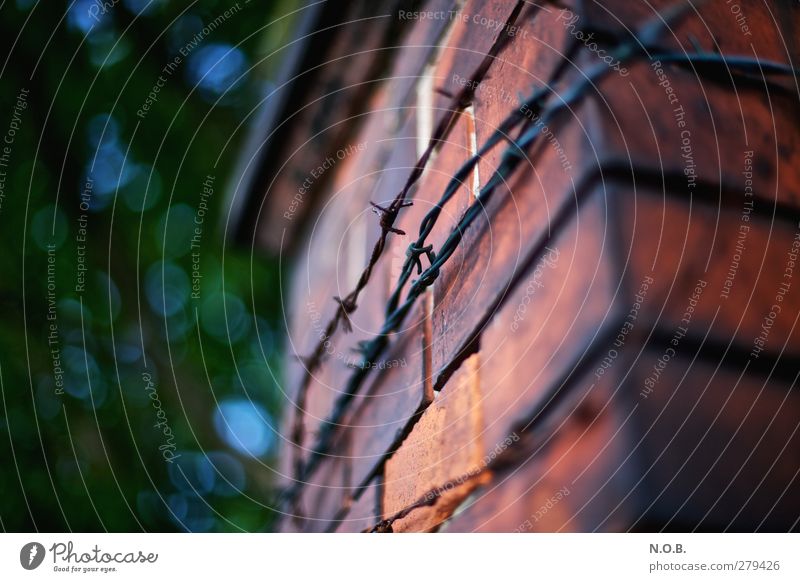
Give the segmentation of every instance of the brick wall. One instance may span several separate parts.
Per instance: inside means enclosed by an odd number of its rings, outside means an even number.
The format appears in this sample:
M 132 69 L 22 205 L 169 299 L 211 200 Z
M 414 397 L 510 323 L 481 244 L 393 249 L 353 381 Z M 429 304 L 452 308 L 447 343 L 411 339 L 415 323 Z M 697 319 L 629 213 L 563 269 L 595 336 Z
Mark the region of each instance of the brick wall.
M 346 120 L 353 129 L 325 152 L 301 153 L 292 161 L 294 176 L 273 187 L 284 202 L 312 175 L 314 204 L 295 251 L 286 295 L 289 333 L 281 484 L 296 494 L 280 527 L 285 531 L 412 531 L 795 530 L 800 512 L 800 396 L 797 391 L 800 274 L 794 263 L 800 239 L 797 88 L 792 78 L 778 77 L 785 89 L 710 66 L 683 67 L 641 59 L 605 76 L 581 103 L 559 118 L 487 204 L 431 287 L 420 297 L 331 432 L 332 449 L 298 485 L 292 463 L 307 461 L 357 362 L 359 344 L 379 333 L 410 242 L 450 179 L 524 97 L 549 79 L 575 35 L 595 33 L 577 52 L 558 88 L 565 92 L 618 41 L 670 2 L 564 0 L 570 14 L 553 5 L 492 0 L 428 1 L 419 9 L 447 14 L 447 18 L 403 19 L 392 4 L 392 18 L 400 21 L 399 45 L 366 95 L 359 93 L 361 110 Z M 708 3 L 661 37 L 664 50 L 705 50 L 788 63 L 798 56 L 795 36 L 800 13 L 793 3 L 738 0 L 736 13 L 726 2 Z M 292 356 L 310 354 L 337 306 L 332 297 L 344 297 L 354 286 L 381 231 L 369 201 L 386 206 L 403 187 L 439 120 L 453 109 L 452 99 L 471 77 L 480 82 L 470 101 L 457 104 L 458 114 L 411 194 L 414 205 L 401 211 L 396 226 L 407 235 L 392 234 L 351 319 L 353 331 L 332 336 L 322 365 L 314 371 L 303 411 L 294 406 L 306 363 Z M 499 164 L 503 143 L 483 158 L 446 206 L 429 239 L 437 250 Z M 348 72 L 344 92 L 358 84 L 363 55 L 345 56 L 332 65 Z M 272 239 L 290 224 L 273 217 L 260 238 Z M 300 414 L 305 441 L 293 445 L 289 436 Z M 299 125 L 293 143 L 313 139 L 311 128 Z M 369 27 L 352 22 L 347 31 L 368 38 Z M 513 23 L 508 39 L 495 23 Z

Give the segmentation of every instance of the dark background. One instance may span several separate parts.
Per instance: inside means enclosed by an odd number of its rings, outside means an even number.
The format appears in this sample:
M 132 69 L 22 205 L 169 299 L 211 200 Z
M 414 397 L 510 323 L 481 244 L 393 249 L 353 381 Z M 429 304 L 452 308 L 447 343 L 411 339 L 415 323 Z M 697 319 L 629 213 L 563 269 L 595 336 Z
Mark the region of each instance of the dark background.
M 261 530 L 270 528 L 274 456 L 278 442 L 274 419 L 279 416 L 279 278 L 276 263 L 225 242 L 228 178 L 253 115 L 279 65 L 283 44 L 293 23 L 293 1 L 139 0 L 54 2 L 8 0 L 0 4 L 0 112 L 0 139 L 10 138 L 0 209 L 0 376 L 3 382 L 0 403 L 0 525 L 4 531 L 164 530 L 217 531 Z M 197 217 L 204 219 L 197 248 L 190 247 Z M 141 110 L 161 74 L 161 88 L 147 111 Z M 91 179 L 88 208 L 81 209 L 81 193 Z M 199 292 L 192 296 L 193 267 L 200 273 Z M 211 190 L 203 197 L 203 182 L 213 174 Z

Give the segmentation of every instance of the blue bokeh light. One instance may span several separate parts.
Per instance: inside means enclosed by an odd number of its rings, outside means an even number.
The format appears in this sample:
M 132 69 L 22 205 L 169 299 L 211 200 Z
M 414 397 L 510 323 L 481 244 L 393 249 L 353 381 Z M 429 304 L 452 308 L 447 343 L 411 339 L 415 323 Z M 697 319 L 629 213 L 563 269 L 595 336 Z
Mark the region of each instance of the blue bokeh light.
M 190 281 L 183 269 L 173 263 L 157 261 L 149 268 L 145 277 L 145 291 L 149 305 L 156 314 L 164 316 L 172 316 L 183 308 L 190 294 Z
M 95 0 L 75 0 L 68 9 L 67 20 L 69 26 L 74 29 L 84 33 L 88 33 L 97 31 L 110 24 L 110 13 L 106 8 L 104 11 L 102 2 Z
M 228 44 L 220 43 L 213 43 L 196 50 L 190 57 L 187 72 L 188 80 L 192 86 L 198 88 L 202 96 L 208 100 L 215 100 L 230 91 L 237 89 L 241 83 L 240 77 L 247 69 L 248 65 L 246 57 L 242 51 Z
M 260 457 L 270 452 L 274 444 L 274 433 L 271 426 L 273 422 L 270 416 L 263 407 L 247 399 L 241 398 L 231 398 L 220 403 L 214 414 L 214 425 L 218 434 L 228 446 L 241 453 L 254 457 Z

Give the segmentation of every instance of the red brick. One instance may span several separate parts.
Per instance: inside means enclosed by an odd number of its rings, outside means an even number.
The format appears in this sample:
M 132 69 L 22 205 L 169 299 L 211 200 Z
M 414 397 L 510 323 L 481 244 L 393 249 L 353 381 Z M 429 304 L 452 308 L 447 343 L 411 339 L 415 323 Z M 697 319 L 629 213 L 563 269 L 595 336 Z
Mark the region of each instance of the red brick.
M 440 53 L 435 66 L 434 83 L 437 90 L 434 100 L 437 121 L 449 113 L 452 99 L 447 94 L 456 95 L 463 86 L 464 80 L 470 79 L 479 68 L 497 40 L 505 33 L 497 28 L 510 19 L 517 2 L 494 2 L 490 0 L 468 0 L 453 18 L 452 30 L 440 47 Z M 483 19 L 497 23 L 494 27 L 481 24 Z M 516 21 L 523 19 L 521 14 Z
M 784 277 L 795 237 L 800 235 L 799 225 L 749 214 L 749 220 L 743 222 L 741 209 L 718 208 L 664 196 L 660 193 L 641 187 L 636 196 L 626 187 L 612 187 L 606 193 L 616 200 L 616 227 L 620 232 L 622 255 L 629 255 L 628 280 L 637 282 L 649 273 L 656 273 L 643 317 L 647 317 L 650 325 L 657 324 L 672 334 L 690 306 L 690 298 L 699 280 L 707 283 L 690 319 L 689 333 L 726 343 L 733 342 L 747 351 L 751 351 L 774 304 L 780 309 L 769 330 L 765 351 L 797 357 L 800 353 L 800 334 L 795 318 L 800 309 L 800 288 L 794 274 L 789 280 Z M 737 269 L 734 262 L 741 233 L 744 247 Z M 789 282 L 789 291 L 781 295 L 781 284 Z M 727 287 L 730 294 L 722 296 Z
M 634 421 L 641 437 L 636 453 L 650 501 L 642 519 L 633 526 L 646 529 L 653 523 L 674 529 L 684 529 L 690 526 L 717 531 L 728 528 L 734 531 L 787 531 L 800 516 L 800 485 L 797 480 L 797 469 L 800 463 L 800 395 L 784 380 L 752 373 L 744 374 L 746 362 L 727 359 L 721 367 L 719 358 L 692 360 L 694 351 L 679 347 L 678 356 L 668 362 L 652 390 L 644 398 L 645 382 L 665 348 L 653 346 L 640 360 L 624 391 L 628 398 L 639 403 Z
M 466 119 L 461 116 L 450 132 L 445 141 L 431 159 L 417 186 L 412 193 L 413 206 L 403 210 L 398 221 L 398 227 L 407 234 L 400 236 L 391 236 L 384 260 L 386 264 L 387 288 L 388 293 L 394 292 L 407 257 L 407 251 L 410 244 L 418 238 L 420 225 L 424 217 L 439 201 L 453 175 L 469 157 L 467 127 Z M 470 184 L 466 183 L 461 186 L 448 203 L 444 205 L 433 232 L 428 236 L 426 244 L 433 245 L 434 253 L 440 247 L 468 205 L 471 197 Z M 411 282 L 419 276 L 415 269 L 409 282 L 405 287 L 406 293 Z M 423 254 L 422 259 L 423 269 L 429 266 L 429 260 Z M 450 260 L 457 264 L 462 258 L 453 256 Z
M 365 485 L 385 459 L 392 447 L 396 446 L 411 427 L 418 414 L 432 401 L 433 395 L 426 360 L 427 341 L 426 336 L 429 331 L 421 315 L 411 320 L 420 322 L 415 324 L 394 342 L 386 352 L 385 358 L 376 364 L 390 362 L 398 364 L 391 368 L 372 370 L 351 404 L 347 415 L 337 433 L 350 439 L 351 447 L 348 455 L 352 458 L 351 476 L 353 485 L 357 487 Z
M 460 263 L 446 264 L 434 286 L 433 335 L 437 340 L 434 345 L 433 358 L 434 381 L 439 382 L 438 377 L 465 348 L 507 292 L 511 280 L 520 274 L 525 258 L 542 240 L 559 208 L 574 197 L 573 180 L 579 180 L 563 170 L 555 149 L 544 145 L 536 159 L 535 169 L 531 166 L 522 166 L 508 183 L 508 187 L 500 186 L 486 206 L 486 214 L 481 216 L 467 229 L 461 244 L 467 249 Z M 567 125 L 559 136 L 563 145 L 577 156 L 584 150 L 585 145 L 576 125 Z
M 586 116 L 585 121 L 602 163 L 640 171 L 681 173 L 687 165 L 681 157 L 682 132 L 689 131 L 695 172 L 702 179 L 714 185 L 722 179 L 725 186 L 739 191 L 743 151 L 755 149 L 754 180 L 756 195 L 796 206 L 800 200 L 800 180 L 795 173 L 784 169 L 792 166 L 791 156 L 800 144 L 793 128 L 796 124 L 792 113 L 794 100 L 773 89 L 765 96 L 763 86 L 750 87 L 739 81 L 735 91 L 726 83 L 719 83 L 702 74 L 674 66 L 663 65 L 666 80 L 679 102 L 670 102 L 660 79 L 649 62 L 630 63 L 628 76 L 610 75 L 599 84 L 600 94 L 591 100 L 594 112 Z M 708 51 L 712 46 L 707 40 L 709 27 L 714 30 L 718 47 L 724 55 L 753 56 L 753 37 L 740 33 L 730 6 L 723 3 L 708 3 L 698 8 L 701 16 L 691 15 L 662 38 L 661 45 L 676 49 L 679 53 L 696 51 L 689 38 L 700 39 Z M 665 0 L 650 4 L 632 3 L 629 10 L 611 12 L 593 2 L 580 2 L 576 31 L 598 26 L 618 30 L 621 24 L 633 29 L 672 3 Z M 759 0 L 738 3 L 758 38 L 758 58 L 786 61 L 786 49 L 773 18 Z M 597 56 L 583 50 L 579 61 L 585 69 L 597 64 Z M 686 115 L 681 127 L 672 110 L 681 105 Z M 799 20 L 796 14 L 785 20 Z
M 626 78 L 613 74 L 599 84 L 600 91 L 552 129 L 569 157 L 570 171 L 547 140 L 531 150 L 531 160 L 486 206 L 486 213 L 472 226 L 431 291 L 420 299 L 402 334 L 393 338 L 386 359 L 406 359 L 406 367 L 371 372 L 339 430 L 332 456 L 321 463 L 300 496 L 306 521 L 286 528 L 330 530 L 343 515 L 358 517 L 339 529 L 367 527 L 405 507 L 433 487 L 470 472 L 552 396 L 559 397 L 537 422 L 533 437 L 523 434 L 516 466 L 485 473 L 393 524 L 394 531 L 433 531 L 456 511 L 446 527 L 452 531 L 681 529 L 692 523 L 711 529 L 754 529 L 753 516 L 766 516 L 765 528 L 787 528 L 800 512 L 796 488 L 798 403 L 789 385 L 792 360 L 778 363 L 774 377 L 764 377 L 778 353 L 797 359 L 795 315 L 800 311 L 800 289 L 793 280 L 760 359 L 746 358 L 778 293 L 798 225 L 779 214 L 774 221 L 765 212 L 766 200 L 797 206 L 800 182 L 788 163 L 798 145 L 787 99 L 742 88 L 737 92 L 673 67 L 666 71 L 686 110 L 698 175 L 709 185 L 690 198 L 682 185 L 681 130 L 670 115 L 664 92 L 647 63 L 639 63 Z M 419 100 L 407 81 L 402 91 L 383 93 L 380 103 L 412 108 L 369 114 L 361 130 L 377 147 L 337 167 L 326 190 L 333 193 L 294 279 L 293 298 L 325 295 L 325 310 L 335 307 L 328 297 L 349 292 L 377 235 L 376 218 L 368 213 L 367 200 L 389 201 L 402 186 L 417 156 Z M 335 348 L 346 353 L 360 340 L 373 337 L 383 320 L 384 303 L 420 221 L 470 151 L 472 131 L 480 144 L 515 105 L 479 91 L 474 110 L 463 113 L 414 192 L 415 207 L 402 211 L 400 225 L 409 236 L 390 236 L 390 245 L 354 317 L 355 333 L 337 336 Z M 516 95 L 542 84 L 556 64 L 566 33 L 553 7 L 522 23 L 527 35 L 518 35 L 501 54 L 485 81 Z M 469 75 L 494 38 L 485 33 L 469 36 L 466 25 L 456 25 L 433 75 L 438 79 Z M 761 198 L 761 219 L 753 214 L 742 260 L 728 299 L 720 298 L 741 223 L 743 150 L 754 149 L 755 194 Z M 308 434 L 311 439 L 352 372 L 334 361 L 324 365 L 309 398 Z M 641 388 L 675 330 L 699 278 L 709 282 L 694 313 L 690 329 L 653 391 L 642 397 Z M 594 376 L 641 283 L 654 276 L 635 327 L 613 364 L 599 380 Z M 705 10 L 725 54 L 743 53 L 750 43 L 730 28 L 730 9 L 723 4 Z M 469 182 L 448 205 L 431 239 L 438 247 L 472 198 Z M 543 286 L 528 298 L 528 285 L 549 232 L 548 246 L 560 250 L 557 265 L 543 268 Z M 599 164 L 612 171 L 591 191 L 581 189 L 582 206 L 575 208 L 573 188 Z M 292 322 L 292 338 L 301 346 L 313 344 L 312 326 L 301 317 Z M 582 24 L 609 24 L 596 3 L 579 3 Z M 745 0 L 740 3 L 757 30 L 766 31 L 765 11 Z M 514 4 L 468 2 L 461 12 L 510 11 Z M 646 15 L 646 5 L 637 2 L 629 11 L 614 11 L 631 24 Z M 504 144 L 480 164 L 478 175 L 485 184 Z M 773 28 L 760 56 L 783 57 Z M 697 18 L 678 28 L 681 41 L 690 30 L 702 40 L 707 37 Z M 649 189 L 665 169 L 672 176 L 665 191 Z M 582 50 L 576 64 L 585 69 L 595 64 L 596 56 Z M 407 61 L 420 71 L 429 47 Z M 427 25 L 412 33 L 433 38 L 438 26 Z M 636 166 L 637 188 L 627 185 L 630 162 Z M 378 169 L 384 180 L 377 189 L 368 175 Z M 384 469 L 386 482 L 382 495 L 375 481 Z M 714 185 L 722 175 L 724 183 L 718 204 Z M 553 503 L 551 498 L 566 486 L 570 492 Z M 731 355 L 717 366 L 731 338 Z M 358 487 L 367 487 L 354 504 L 351 497 Z M 305 271 L 314 283 L 303 290 Z M 466 350 L 480 350 L 463 363 Z M 523 319 L 519 307 L 529 298 Z M 434 401 L 433 385 L 443 389 Z M 698 361 L 691 359 L 704 341 Z
M 437 146 L 437 151 L 429 161 L 425 171 L 414 190 L 413 196 L 414 206 L 403 212 L 399 227 L 408 233 L 407 245 L 418 236 L 420 223 L 422 219 L 440 199 L 453 175 L 470 157 L 467 122 L 462 113 L 458 118 L 446 137 Z M 464 184 L 445 207 L 440 219 L 443 226 L 431 234 L 431 240 L 437 248 L 446 235 L 437 231 L 447 233 L 457 221 L 469 201 L 469 184 Z M 425 136 L 425 145 L 430 136 Z
M 699 529 L 745 531 L 786 531 L 800 514 L 796 478 L 800 400 L 787 381 L 754 374 L 742 375 L 744 364 L 707 356 L 697 359 L 692 352 L 680 353 L 668 361 L 653 389 L 644 396 L 645 381 L 669 344 L 652 342 L 642 350 L 647 331 L 633 335 L 606 376 L 598 381 L 591 373 L 569 387 L 568 396 L 520 442 L 528 444 L 517 466 L 495 474 L 492 481 L 476 491 L 445 526 L 445 531 L 623 531 L 630 528 L 643 531 Z M 556 503 L 553 498 L 559 490 L 562 494 Z
M 562 60 L 566 44 L 566 31 L 555 22 L 559 11 L 546 3 L 538 6 L 529 5 L 518 18 L 519 31 L 500 53 L 476 91 L 475 108 L 477 139 L 479 144 L 483 144 L 497 129 L 508 115 L 520 108 L 521 100 L 528 97 L 537 89 L 546 85 L 557 64 Z M 481 181 L 485 183 L 500 162 L 503 143 L 484 156 L 479 166 Z M 580 161 L 576 152 L 569 152 L 574 165 Z
M 480 361 L 477 354 L 465 361 L 447 385 L 424 412 L 400 447 L 387 462 L 385 467 L 384 512 L 387 518 L 415 502 L 426 493 L 453 480 L 459 481 L 459 485 L 470 483 L 461 490 L 462 498 L 477 484 L 476 480 L 462 477 L 476 476 L 484 466 L 480 434 L 482 422 L 479 388 Z M 438 505 L 431 507 L 421 507 L 404 519 L 396 521 L 393 525 L 393 531 L 425 531 L 435 528 L 447 516 Z
M 481 483 L 485 482 L 488 477 L 487 473 L 482 473 L 467 481 L 454 484 L 436 497 L 430 506 L 414 507 L 406 517 L 398 519 L 391 524 L 391 533 L 437 533 L 457 509 Z
M 619 310 L 616 306 L 615 289 L 617 285 L 616 264 L 603 249 L 612 245 L 604 232 L 607 219 L 603 199 L 599 192 L 589 198 L 580 210 L 548 245 L 548 250 L 538 255 L 533 268 L 529 267 L 516 288 L 486 327 L 481 337 L 481 391 L 485 423 L 482 437 L 487 454 L 513 432 L 518 421 L 536 405 L 547 399 L 551 390 L 574 368 L 606 332 L 617 325 Z
M 529 442 L 521 453 L 519 465 L 494 475 L 494 480 L 477 491 L 458 509 L 455 517 L 444 525 L 443 532 L 530 532 L 622 530 L 635 515 L 636 497 L 625 504 L 620 503 L 631 488 L 631 479 L 623 464 L 629 441 L 624 433 L 617 432 L 624 417 L 614 408 L 605 406 L 610 392 L 609 386 L 594 385 L 590 388 L 584 384 L 568 402 L 560 407 L 558 416 L 531 448 Z M 525 441 L 513 445 L 522 448 Z
M 745 18 L 751 34 L 746 34 L 739 26 L 733 3 L 721 2 L 697 3 L 682 22 L 670 28 L 659 43 L 663 46 L 689 52 L 696 52 L 690 38 L 697 39 L 705 50 L 710 50 L 715 46 L 709 37 L 712 33 L 718 49 L 725 55 L 752 55 L 755 47 L 760 58 L 782 61 L 787 61 L 787 49 L 794 53 L 793 60 L 797 61 L 797 48 L 787 41 L 800 23 L 800 13 L 776 2 L 767 7 L 762 0 L 737 0 L 736 4 Z M 671 0 L 653 0 L 627 3 L 624 10 L 617 10 L 591 0 L 575 0 L 575 13 L 581 15 L 575 30 L 598 27 L 615 32 L 624 26 L 632 30 L 676 4 Z
M 378 523 L 382 519 L 381 498 L 381 482 L 376 478 L 367 486 L 361 494 L 358 500 L 352 502 L 346 515 L 339 525 L 336 531 L 342 533 L 357 533 L 370 529 Z
M 671 103 L 655 70 L 647 63 L 638 63 L 629 67 L 630 75 L 623 79 L 614 74 L 599 83 L 599 94 L 589 100 L 590 108 L 584 120 L 597 150 L 600 162 L 605 168 L 615 167 L 625 171 L 635 168 L 638 175 L 653 174 L 659 182 L 663 174 L 670 175 L 682 194 L 687 197 L 702 188 L 702 182 L 713 185 L 722 182 L 726 196 L 733 190 L 733 203 L 739 204 L 737 193 L 744 191 L 745 151 L 754 151 L 752 186 L 755 195 L 762 200 L 796 206 L 800 205 L 800 177 L 790 169 L 794 167 L 793 155 L 800 147 L 800 138 L 795 130 L 794 101 L 772 90 L 769 98 L 741 83 L 737 91 L 696 76 L 692 71 L 664 66 L 665 80 L 675 92 L 677 102 Z M 684 172 L 695 175 L 699 185 L 693 185 Z

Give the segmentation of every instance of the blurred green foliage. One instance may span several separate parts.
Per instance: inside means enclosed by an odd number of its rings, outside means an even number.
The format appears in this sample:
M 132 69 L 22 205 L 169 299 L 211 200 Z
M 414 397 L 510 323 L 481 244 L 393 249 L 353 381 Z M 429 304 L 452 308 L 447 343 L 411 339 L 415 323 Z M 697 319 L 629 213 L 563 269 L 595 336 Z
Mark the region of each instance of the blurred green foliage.
M 61 3 L 8 0 L 0 5 L 4 65 L 0 74 L 0 172 L 0 308 L 0 376 L 2 383 L 0 426 L 0 524 L 5 531 L 172 531 L 268 530 L 276 439 L 274 419 L 279 416 L 278 335 L 282 323 L 277 264 L 225 242 L 227 182 L 253 109 L 263 95 L 283 53 L 264 58 L 283 44 L 294 20 L 288 17 L 269 22 L 291 11 L 293 2 L 202 0 L 182 2 L 159 0 L 79 0 Z

